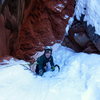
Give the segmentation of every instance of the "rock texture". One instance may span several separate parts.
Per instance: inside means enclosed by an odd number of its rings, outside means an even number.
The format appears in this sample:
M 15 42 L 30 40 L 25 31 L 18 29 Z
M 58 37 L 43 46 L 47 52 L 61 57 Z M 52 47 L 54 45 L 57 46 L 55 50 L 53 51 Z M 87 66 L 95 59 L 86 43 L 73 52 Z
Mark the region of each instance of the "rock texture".
M 62 44 L 62 45 L 67 46 L 73 49 L 78 52 L 82 52 L 93 53 L 100 53 L 100 36 L 95 34 L 95 28 L 90 25 L 88 27 L 87 23 L 83 21 L 84 14 L 83 16 L 82 14 L 80 21 L 76 19 L 76 18 L 75 16 L 74 21 L 70 28 L 68 32 L 68 35 L 66 35 Z
M 37 51 L 43 50 L 43 47 L 46 45 L 51 45 L 62 40 L 63 36 L 65 32 L 65 28 L 67 23 L 68 23 L 69 18 L 73 15 L 74 9 L 74 0 L 54 0 L 56 1 L 48 0 L 30 0 L 30 2 L 28 2 L 28 6 L 26 2 L 25 2 L 26 4 L 23 15 L 24 16 L 23 19 L 22 23 L 18 36 L 17 46 L 16 54 L 17 58 L 21 58 L 26 60 L 31 61 L 32 58 L 30 57 Z
M 51 45 L 55 43 L 56 42 L 60 42 L 62 39 L 65 32 L 65 28 L 67 23 L 68 23 L 69 18 L 73 15 L 74 9 L 75 0 L 54 0 L 56 1 L 50 0 L 1 0 L 0 5 L 0 27 L 0 48 L 2 48 L 0 51 L 0 56 L 2 56 L 11 55 L 24 60 L 31 61 L 32 58 L 31 57 L 36 51 L 43 50 L 43 47 L 46 45 Z
M 67 46 L 79 52 L 86 52 L 90 53 L 94 52 L 96 53 L 100 53 L 100 36 L 93 34 L 91 34 L 95 32 L 95 28 L 90 25 L 88 27 L 87 24 L 82 19 L 79 21 L 75 18 L 74 17 L 74 21 L 70 29 L 69 30 L 69 35 L 64 37 L 65 29 L 67 25 L 70 18 L 71 17 L 73 16 L 75 4 L 75 0 L 0 0 L 0 57 L 3 57 L 8 55 L 16 57 L 20 59 L 23 59 L 27 61 L 33 61 L 32 55 L 33 55 L 38 51 L 43 50 L 44 46 L 49 45 L 51 45 L 57 42 L 61 42 L 63 40 L 62 46 L 63 45 Z
M 3 3 L 4 0 L 0 0 L 2 1 L 0 4 L 0 57 L 7 56 L 5 55 L 10 55 L 12 54 L 14 50 L 14 46 L 18 33 L 18 21 L 19 21 L 17 17 L 18 17 L 17 10 L 17 8 L 18 2 L 17 2 L 13 0 L 5 0 L 5 3 L 4 1 Z M 10 3 L 11 2 L 13 3 Z

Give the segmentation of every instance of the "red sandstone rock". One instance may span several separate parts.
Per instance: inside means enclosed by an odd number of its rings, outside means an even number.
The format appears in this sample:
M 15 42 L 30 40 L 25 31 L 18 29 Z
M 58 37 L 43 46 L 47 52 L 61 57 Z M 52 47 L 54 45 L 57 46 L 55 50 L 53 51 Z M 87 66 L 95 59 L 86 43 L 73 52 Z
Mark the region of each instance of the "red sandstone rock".
M 62 40 L 63 36 L 65 32 L 65 29 L 67 22 L 68 24 L 69 16 L 70 18 L 73 14 L 74 8 L 74 0 L 64 0 L 60 1 L 56 0 L 55 1 L 49 0 L 33 0 L 28 4 L 27 8 L 25 8 L 24 12 L 24 16 L 25 16 L 22 23 L 19 33 L 18 37 L 16 53 L 16 57 L 19 58 L 24 59 L 29 61 L 31 60 L 31 56 L 36 52 L 42 50 L 45 45 L 51 45 L 58 41 L 58 40 Z M 65 18 L 65 16 L 68 16 L 68 18 Z
M 63 39 L 63 37 L 65 32 L 65 28 L 67 25 L 69 18 L 73 16 L 75 0 L 5 0 L 4 4 L 2 5 L 0 5 L 0 57 L 6 56 L 7 55 L 11 55 L 18 58 L 23 59 L 32 62 L 34 61 L 34 59 L 30 57 L 36 52 L 44 49 L 42 48 L 47 45 L 51 45 L 60 40 L 61 42 Z M 91 52 L 99 53 L 100 51 L 100 39 L 99 39 L 96 41 L 91 34 L 89 36 L 89 32 L 88 32 L 85 30 L 89 28 L 84 28 L 84 25 L 82 24 L 78 24 L 83 22 L 81 22 L 74 20 L 77 22 L 73 23 L 73 24 L 69 30 L 69 35 L 64 37 L 63 45 L 67 46 L 79 52 Z M 93 42 L 92 40 L 93 37 Z M 2 7 L 2 11 L 1 9 Z
M 28 60 L 28 61 L 32 60 L 31 57 L 37 51 L 43 50 L 43 47 L 46 45 L 51 45 L 58 41 L 59 40 L 61 41 L 65 32 L 65 28 L 67 23 L 68 23 L 69 18 L 73 15 L 74 8 L 74 4 L 75 0 L 54 0 L 56 1 L 48 0 L 9 0 L 5 0 L 5 2 L 1 5 L 0 6 L 1 15 L 0 16 L 0 48 L 2 48 L 0 51 L 0 56 L 11 55 L 12 55 L 18 58 Z M 2 11 L 1 9 L 2 7 Z
M 4 5 L 5 4 L 3 7 L 2 5 L 2 13 L 0 15 L 0 57 L 7 56 L 7 55 L 11 55 L 13 51 L 14 47 L 15 39 L 16 41 L 16 36 L 18 31 L 17 26 L 17 22 L 16 18 L 12 13 L 11 15 L 10 9 L 8 5 L 8 3 L 7 5 L 5 1 Z
M 9 54 L 9 49 L 8 45 L 9 37 L 9 32 L 10 34 L 9 30 L 5 29 L 5 25 L 4 24 L 5 20 L 3 16 L 1 14 L 0 19 L 0 57 L 4 56 Z

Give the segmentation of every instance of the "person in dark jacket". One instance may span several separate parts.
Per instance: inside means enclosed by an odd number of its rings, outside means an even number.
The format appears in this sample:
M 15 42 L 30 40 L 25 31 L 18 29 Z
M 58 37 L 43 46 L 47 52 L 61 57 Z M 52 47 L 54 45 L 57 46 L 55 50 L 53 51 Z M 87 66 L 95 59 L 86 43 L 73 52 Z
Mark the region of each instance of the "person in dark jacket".
M 55 69 L 52 55 L 52 48 L 48 46 L 45 48 L 44 54 L 37 59 L 36 73 L 37 74 L 42 76 L 44 73 L 45 72 L 48 70 L 48 65 L 46 64 L 48 64 L 52 67 L 50 68 L 53 72 Z

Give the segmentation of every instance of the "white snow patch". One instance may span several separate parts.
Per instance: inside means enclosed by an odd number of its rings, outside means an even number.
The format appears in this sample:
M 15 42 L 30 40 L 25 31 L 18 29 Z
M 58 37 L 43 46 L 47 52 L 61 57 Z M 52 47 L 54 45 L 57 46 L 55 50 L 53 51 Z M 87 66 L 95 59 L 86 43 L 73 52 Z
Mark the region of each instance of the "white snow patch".
M 66 19 L 70 16 L 66 15 L 65 14 L 64 19 Z
M 61 68 L 60 72 L 59 73 L 56 69 L 54 72 L 49 71 L 44 74 L 43 77 L 37 76 L 36 76 L 28 70 L 27 71 L 23 65 L 27 65 L 27 61 L 26 63 L 23 61 L 15 61 L 13 60 L 9 61 L 9 63 L 10 67 L 1 68 L 0 71 L 0 100 L 44 100 L 99 100 L 100 98 L 100 55 L 95 54 L 77 53 L 76 53 L 72 50 L 68 48 L 64 47 L 59 44 L 55 44 L 52 48 L 53 48 L 53 55 L 55 64 L 58 64 Z M 5 65 L 0 66 L 1 67 Z
M 65 6 L 62 4 L 57 4 L 55 7 L 57 11 L 61 12 L 62 10 Z

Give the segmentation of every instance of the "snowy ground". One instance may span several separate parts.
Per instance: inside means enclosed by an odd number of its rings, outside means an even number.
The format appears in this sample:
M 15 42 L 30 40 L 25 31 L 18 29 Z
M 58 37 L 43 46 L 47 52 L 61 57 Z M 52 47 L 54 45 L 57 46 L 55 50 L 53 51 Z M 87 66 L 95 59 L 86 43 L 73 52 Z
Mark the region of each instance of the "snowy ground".
M 57 73 L 57 69 L 55 72 L 49 72 L 45 73 L 43 77 L 37 76 L 36 76 L 20 64 L 27 64 L 26 62 L 22 61 L 14 61 L 13 59 L 9 61 L 9 65 L 4 65 L 0 66 L 0 100 L 100 100 L 100 55 L 93 54 L 77 53 L 76 53 L 70 49 L 65 47 L 63 47 L 59 44 L 55 44 L 53 47 L 53 55 L 55 64 L 57 64 L 61 66 L 61 71 Z

